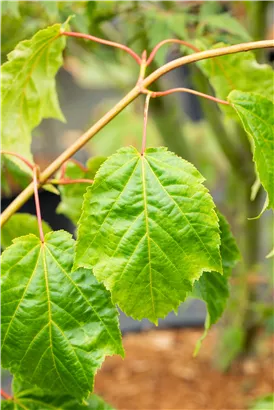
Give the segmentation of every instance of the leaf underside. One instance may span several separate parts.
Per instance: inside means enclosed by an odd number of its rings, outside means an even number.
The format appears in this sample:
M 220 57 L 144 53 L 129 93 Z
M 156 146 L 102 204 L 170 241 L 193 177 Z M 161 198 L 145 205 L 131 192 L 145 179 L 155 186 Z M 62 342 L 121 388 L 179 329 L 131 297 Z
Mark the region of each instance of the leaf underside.
M 254 149 L 253 150 L 253 159 L 255 163 L 258 175 L 264 188 L 268 194 L 269 200 L 269 207 L 274 208 L 274 109 L 273 98 L 269 99 L 254 93 L 247 93 L 235 90 L 229 94 L 229 100 L 237 113 L 242 123 L 245 130 L 249 136 Z
M 214 209 L 214 203 L 206 188 L 202 184 L 203 178 L 193 165 L 169 152 L 164 148 L 148 149 L 142 157 L 134 147 L 121 149 L 104 163 L 96 175 L 94 185 L 88 188 L 84 198 L 82 214 L 79 223 L 75 263 L 76 267 L 93 268 L 95 276 L 111 291 L 113 301 L 127 314 L 137 319 L 147 318 L 156 324 L 159 318 L 165 317 L 172 309 L 176 310 L 191 289 L 194 281 L 200 277 L 204 271 L 213 271 L 222 272 L 221 262 L 219 250 L 220 242 L 218 219 Z
M 28 382 L 34 384 L 47 391 L 69 394 L 79 399 L 85 398 L 92 391 L 94 375 L 107 354 L 123 354 L 116 310 L 111 301 L 109 293 L 102 285 L 98 283 L 90 270 L 80 269 L 71 273 L 74 254 L 74 241 L 69 233 L 62 231 L 48 233 L 45 237 L 45 241 L 43 245 L 35 235 L 29 235 L 16 239 L 13 244 L 5 250 L 2 256 L 2 365 L 16 375 Z

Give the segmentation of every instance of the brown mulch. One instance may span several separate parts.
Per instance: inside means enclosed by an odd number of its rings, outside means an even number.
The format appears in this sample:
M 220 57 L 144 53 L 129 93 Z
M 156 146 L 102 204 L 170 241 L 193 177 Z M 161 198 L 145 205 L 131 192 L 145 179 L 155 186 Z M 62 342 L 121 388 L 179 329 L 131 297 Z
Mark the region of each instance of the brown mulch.
M 231 370 L 226 373 L 222 373 L 213 366 L 212 359 L 216 350 L 216 340 L 219 336 L 216 330 L 212 330 L 205 340 L 198 356 L 193 359 L 193 353 L 196 342 L 204 330 L 183 329 L 175 330 L 155 330 L 137 334 L 135 333 L 126 335 L 123 340 L 126 356 L 124 360 L 117 356 L 107 358 L 102 368 L 96 376 L 95 391 L 118 410 L 140 409 L 145 410 L 202 410 L 206 409 L 215 410 L 243 410 L 248 408 L 248 404 L 255 398 L 273 391 L 273 356 L 272 341 L 269 339 L 262 344 L 259 355 L 247 358 L 233 365 Z

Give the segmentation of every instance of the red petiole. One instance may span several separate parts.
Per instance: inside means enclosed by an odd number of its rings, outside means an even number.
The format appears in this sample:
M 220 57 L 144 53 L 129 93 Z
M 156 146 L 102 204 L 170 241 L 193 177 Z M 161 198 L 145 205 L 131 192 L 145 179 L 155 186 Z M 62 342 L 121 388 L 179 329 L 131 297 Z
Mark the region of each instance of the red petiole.
M 12 396 L 7 393 L 2 389 L 1 390 L 1 395 L 4 399 L 9 400 L 13 399 L 12 398 Z
M 65 174 L 68 162 L 71 162 L 78 166 L 83 172 L 87 172 L 88 170 L 88 168 L 83 165 L 83 164 L 76 160 L 72 158 L 62 164 L 61 171 L 60 179 L 65 179 Z
M 141 59 L 133 50 L 126 46 L 122 44 L 106 40 L 87 34 L 75 32 L 68 32 L 64 31 L 63 33 L 62 31 L 62 35 L 87 39 L 102 44 L 114 47 L 119 48 L 125 51 L 134 58 L 136 62 L 140 65 L 141 63 Z
M 25 158 L 23 157 L 19 154 L 12 152 L 4 150 L 1 150 L 1 154 L 6 155 L 10 155 L 18 158 L 19 159 L 24 163 L 32 170 L 33 170 L 35 165 L 34 165 Z
M 152 62 L 158 50 L 164 45 L 170 43 L 175 43 L 183 45 L 191 49 L 196 52 L 197 52 L 201 51 L 196 47 L 189 43 L 183 40 L 175 39 L 166 39 L 168 40 L 164 40 L 157 44 L 152 51 L 146 63 L 147 66 Z

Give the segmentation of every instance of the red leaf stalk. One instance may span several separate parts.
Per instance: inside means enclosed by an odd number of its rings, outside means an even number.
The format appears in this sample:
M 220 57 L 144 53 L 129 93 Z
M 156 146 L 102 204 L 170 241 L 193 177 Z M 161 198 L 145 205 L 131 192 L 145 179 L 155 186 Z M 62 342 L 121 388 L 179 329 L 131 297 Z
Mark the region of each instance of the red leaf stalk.
M 1 154 L 8 155 L 10 155 L 16 157 L 26 164 L 32 171 L 34 169 L 34 165 L 25 158 L 19 154 L 12 152 L 4 150 L 1 150 Z
M 75 32 L 68 32 L 64 31 L 63 33 L 62 31 L 62 35 L 87 39 L 102 44 L 114 47 L 119 48 L 125 51 L 134 58 L 136 62 L 140 65 L 141 63 L 141 59 L 133 50 L 126 46 L 122 44 L 106 40 L 87 34 Z
M 12 398 L 12 396 L 11 396 L 2 389 L 1 390 L 1 395 L 4 399 L 9 400 L 13 399 Z
M 157 44 L 152 51 L 148 59 L 147 60 L 147 66 L 151 63 L 155 56 L 158 50 L 164 45 L 170 43 L 175 43 L 183 45 L 191 49 L 196 52 L 199 52 L 200 50 L 198 48 L 191 44 L 183 40 L 175 39 L 166 39 L 168 40 L 164 40 Z

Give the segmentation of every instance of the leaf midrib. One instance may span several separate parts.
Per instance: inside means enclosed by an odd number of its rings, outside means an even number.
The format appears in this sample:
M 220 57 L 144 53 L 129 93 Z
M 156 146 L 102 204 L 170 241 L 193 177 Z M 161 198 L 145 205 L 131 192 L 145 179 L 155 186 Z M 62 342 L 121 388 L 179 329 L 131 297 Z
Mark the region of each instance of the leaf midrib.
M 55 358 L 53 351 L 52 336 L 52 318 L 50 300 L 49 286 L 48 279 L 47 265 L 46 263 L 45 246 L 44 242 L 41 246 L 41 250 L 43 251 L 43 263 L 45 276 L 45 283 L 47 296 L 48 308 L 49 330 L 50 346 L 49 346 L 51 354 L 54 367 L 57 375 L 59 379 L 63 385 L 66 391 L 67 389 L 63 382 L 56 365 Z
M 144 213 L 146 228 L 146 233 L 148 249 L 148 256 L 149 276 L 150 290 L 152 306 L 154 318 L 158 319 L 157 318 L 155 311 L 155 303 L 153 293 L 152 276 L 151 255 L 151 248 L 150 239 L 149 228 L 149 224 L 148 219 L 149 221 L 147 202 L 146 184 L 145 179 L 145 168 L 144 159 L 145 161 L 144 155 L 141 155 L 141 160 L 140 158 L 141 163 L 142 175 L 143 197 L 144 203 Z

